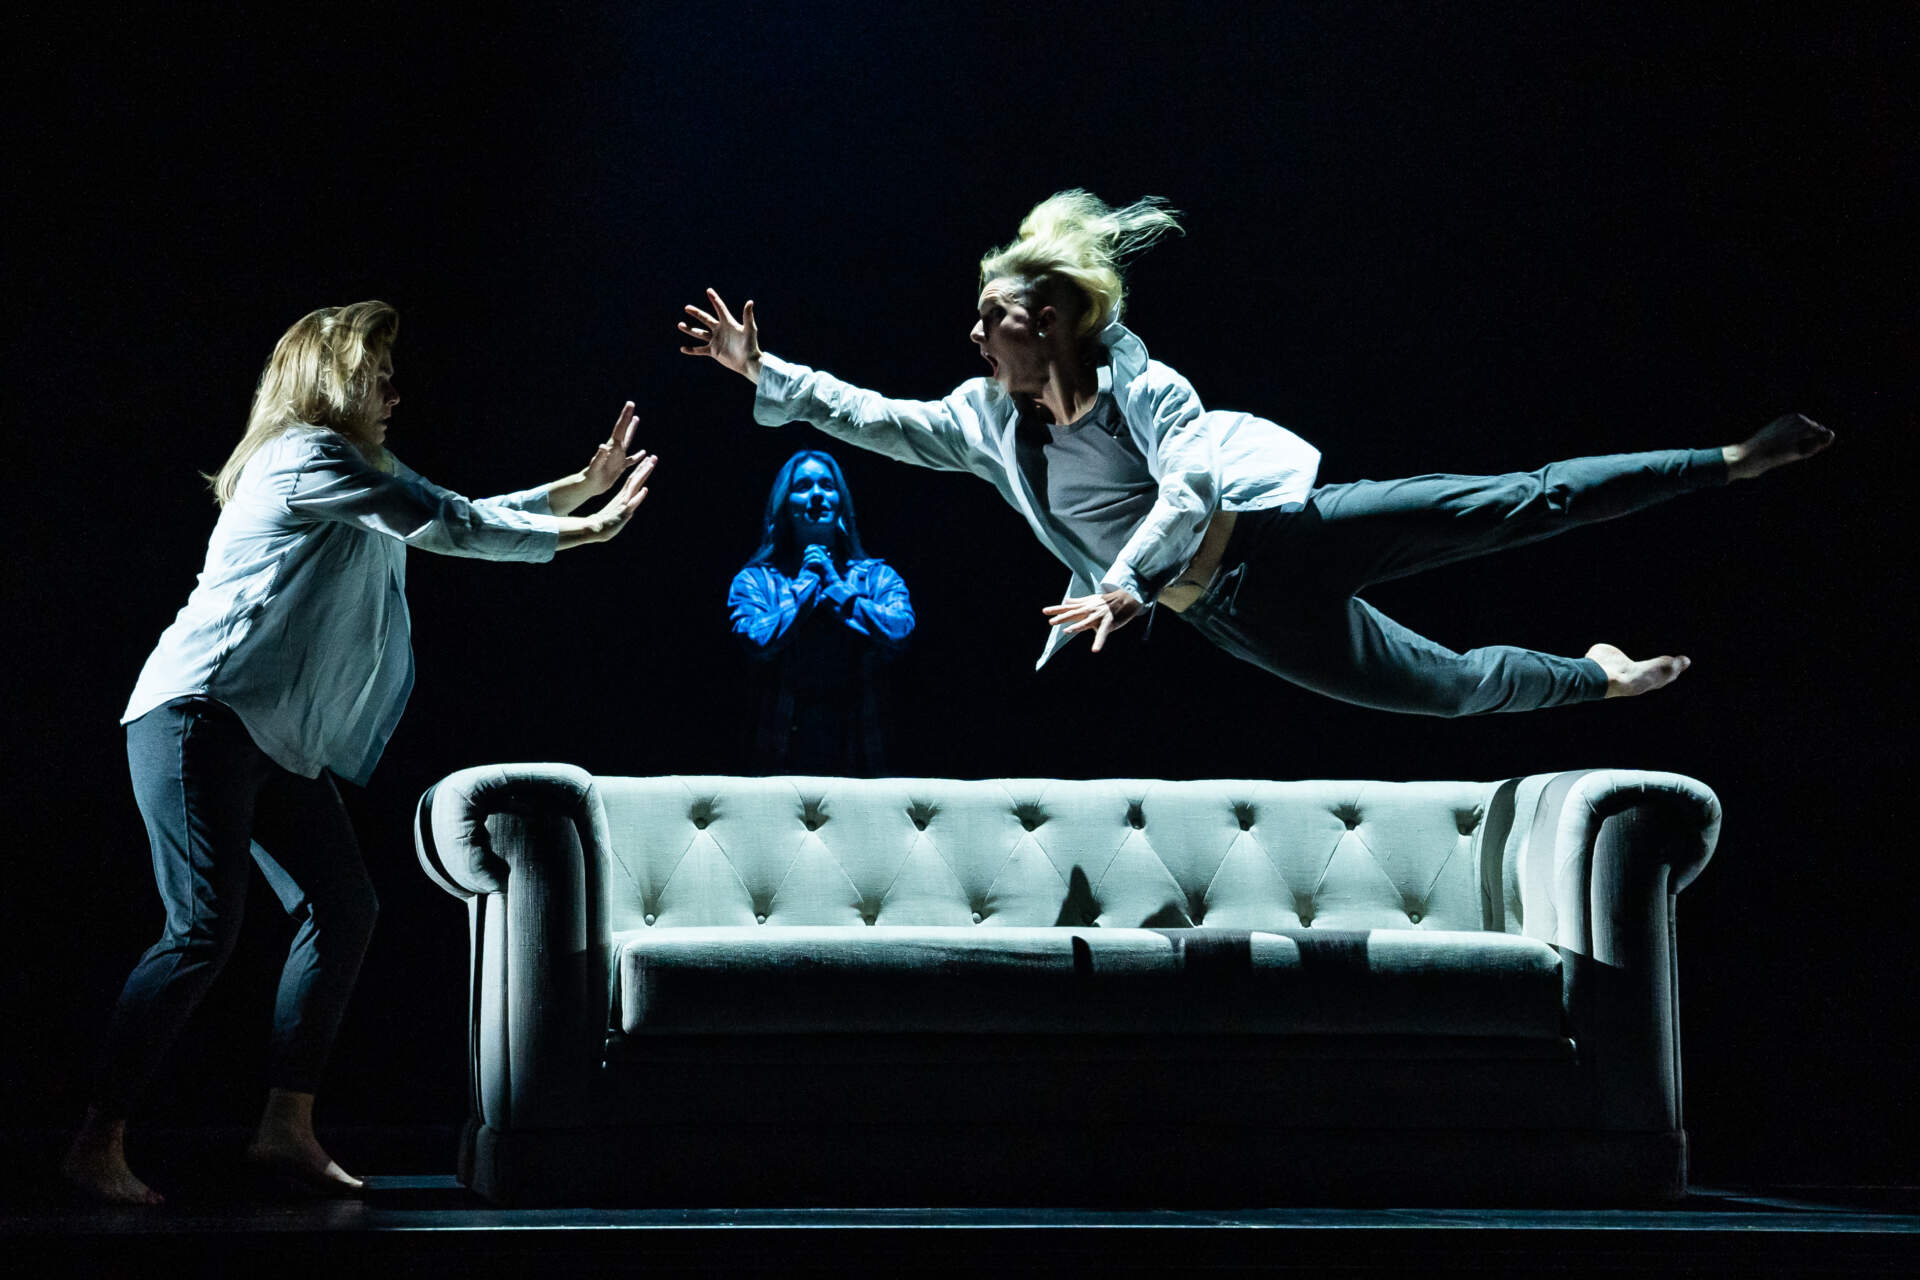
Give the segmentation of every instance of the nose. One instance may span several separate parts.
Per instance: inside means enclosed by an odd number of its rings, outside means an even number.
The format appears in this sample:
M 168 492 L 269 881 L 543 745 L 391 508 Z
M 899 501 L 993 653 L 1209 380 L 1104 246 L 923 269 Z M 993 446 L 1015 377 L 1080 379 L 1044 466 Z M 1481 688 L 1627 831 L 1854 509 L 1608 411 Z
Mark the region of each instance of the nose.
M 984 331 L 983 322 L 977 320 L 970 331 L 970 339 L 977 345 L 984 345 Z

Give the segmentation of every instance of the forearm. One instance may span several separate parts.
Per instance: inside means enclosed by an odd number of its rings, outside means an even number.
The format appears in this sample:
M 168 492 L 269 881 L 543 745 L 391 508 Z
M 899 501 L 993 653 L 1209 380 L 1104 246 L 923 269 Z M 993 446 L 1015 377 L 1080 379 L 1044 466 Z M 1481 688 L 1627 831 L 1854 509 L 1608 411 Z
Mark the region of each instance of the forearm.
M 777 426 L 796 421 L 805 422 L 846 443 L 901 461 L 940 470 L 977 471 L 981 463 L 973 455 L 982 430 L 977 409 L 959 392 L 943 401 L 896 400 L 851 384 L 825 372 L 796 365 L 769 354 L 764 356 L 753 407 L 755 421 L 764 426 Z
M 619 522 L 610 518 L 604 511 L 585 517 L 563 516 L 554 518 L 558 528 L 556 552 L 605 541 L 614 536 L 621 526 Z
M 597 494 L 590 488 L 590 482 L 583 472 L 576 472 L 543 486 L 551 513 L 556 516 L 568 516 Z

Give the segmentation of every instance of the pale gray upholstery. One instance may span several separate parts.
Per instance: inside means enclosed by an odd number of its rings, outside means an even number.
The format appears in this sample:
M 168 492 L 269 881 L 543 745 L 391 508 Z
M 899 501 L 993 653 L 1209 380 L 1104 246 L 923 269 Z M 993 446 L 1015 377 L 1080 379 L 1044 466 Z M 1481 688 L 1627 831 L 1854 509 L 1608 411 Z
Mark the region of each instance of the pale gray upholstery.
M 1677 1195 L 1684 1185 L 1672 899 L 1710 857 L 1720 823 L 1717 800 L 1699 783 L 1672 774 L 1586 770 L 1489 783 L 593 777 L 566 765 L 463 769 L 424 795 L 416 834 L 427 873 L 470 905 L 473 1110 L 461 1173 L 497 1200 L 765 1197 L 850 1203 L 904 1196 L 1266 1202 L 1314 1193 L 1405 1198 Z

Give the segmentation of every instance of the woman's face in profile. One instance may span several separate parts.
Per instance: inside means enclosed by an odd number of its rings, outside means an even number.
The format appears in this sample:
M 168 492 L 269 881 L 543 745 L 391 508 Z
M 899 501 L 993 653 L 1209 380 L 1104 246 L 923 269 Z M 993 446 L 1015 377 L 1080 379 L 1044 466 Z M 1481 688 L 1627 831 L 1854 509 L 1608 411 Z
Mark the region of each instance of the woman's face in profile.
M 828 540 L 835 528 L 842 508 L 842 496 L 832 471 L 819 460 L 810 458 L 801 463 L 793 472 L 785 503 L 786 512 L 799 541 L 803 543 Z

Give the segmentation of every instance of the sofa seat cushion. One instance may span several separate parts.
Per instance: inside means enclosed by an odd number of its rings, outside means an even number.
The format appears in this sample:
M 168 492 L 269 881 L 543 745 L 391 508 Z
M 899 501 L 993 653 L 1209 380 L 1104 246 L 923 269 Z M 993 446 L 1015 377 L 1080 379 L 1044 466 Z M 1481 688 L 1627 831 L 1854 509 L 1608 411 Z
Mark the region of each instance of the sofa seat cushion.
M 1535 939 L 1491 932 L 1072 928 L 1066 927 L 759 927 L 647 928 L 615 935 L 618 971 L 613 1025 L 629 1035 L 861 1032 L 1341 1034 L 1555 1037 L 1561 1034 L 1561 968 L 1555 951 Z

